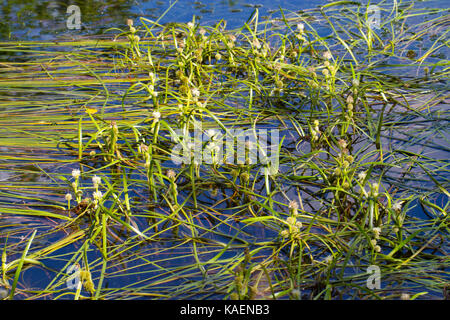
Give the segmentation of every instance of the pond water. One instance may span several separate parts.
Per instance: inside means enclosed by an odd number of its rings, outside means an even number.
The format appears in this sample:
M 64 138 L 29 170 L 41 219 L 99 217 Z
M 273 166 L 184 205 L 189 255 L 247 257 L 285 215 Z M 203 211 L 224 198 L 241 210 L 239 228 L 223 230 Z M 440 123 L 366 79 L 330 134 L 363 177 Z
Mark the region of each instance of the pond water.
M 141 17 L 164 24 L 173 22 L 188 23 L 194 18 L 203 25 L 212 26 L 222 19 L 227 20 L 227 29 L 241 28 L 257 8 L 260 20 L 281 17 L 280 8 L 291 18 L 293 13 L 331 3 L 323 0 L 305 1 L 204 1 L 180 0 L 166 13 L 173 2 L 163 1 L 37 1 L 29 2 L 6 0 L 0 5 L 0 42 L 38 41 L 26 55 L 19 51 L 20 45 L 1 52 L 2 74 L 0 96 L 0 248 L 8 245 L 8 262 L 20 258 L 33 229 L 37 229 L 39 236 L 33 243 L 33 253 L 81 232 L 90 232 L 89 219 L 81 220 L 80 226 L 61 227 L 56 216 L 38 217 L 43 211 L 57 215 L 68 213 L 61 210 L 72 170 L 78 168 L 76 144 L 78 115 L 83 101 L 100 110 L 107 99 L 111 119 L 105 113 L 105 123 L 118 120 L 126 124 L 119 128 L 124 134 L 133 135 L 130 123 L 148 117 L 149 112 L 143 108 L 140 97 L 131 95 L 125 99 L 125 92 L 132 82 L 112 82 L 107 84 L 109 96 L 105 99 L 102 86 L 95 83 L 54 86 L 50 83 L 37 86 L 13 83 L 22 79 L 33 82 L 33 73 L 47 71 L 70 78 L 73 65 L 58 65 L 54 70 L 45 55 L 35 55 L 46 65 L 29 67 L 24 63 L 33 56 L 33 50 L 59 51 L 61 55 L 55 58 L 56 64 L 64 52 L 76 52 L 77 46 L 58 47 L 60 40 L 108 38 L 115 31 L 110 28 L 127 29 L 127 19 L 133 19 L 137 28 Z M 229 292 L 229 283 L 233 281 L 236 257 L 246 261 L 247 248 L 255 252 L 251 259 L 255 265 L 267 260 L 274 254 L 274 247 L 264 241 L 278 237 L 278 230 L 258 224 L 243 227 L 236 215 L 241 212 L 254 214 L 246 195 L 234 200 L 235 190 L 221 185 L 217 178 L 202 172 L 199 180 L 205 180 L 205 190 L 198 198 L 199 207 L 190 203 L 200 233 L 194 235 L 187 224 L 174 228 L 147 229 L 160 216 L 171 214 L 169 208 L 153 200 L 147 188 L 145 172 L 140 168 L 127 168 L 115 172 L 94 156 L 82 160 L 82 165 L 122 189 L 118 198 L 126 196 L 133 205 L 134 222 L 137 229 L 148 231 L 152 240 L 144 240 L 122 225 L 110 227 L 109 261 L 103 281 L 105 299 L 166 298 L 224 298 Z M 447 168 L 449 155 L 448 106 L 448 80 L 441 78 L 429 86 L 431 93 L 420 95 L 421 101 L 405 96 L 411 109 L 421 112 L 388 112 L 380 137 L 381 144 L 390 150 L 384 156 L 392 162 L 389 170 L 374 165 L 373 174 L 384 174 L 383 182 L 390 191 L 408 194 L 418 191 L 428 195 L 426 199 L 415 199 L 409 204 L 410 232 L 423 228 L 424 232 L 415 234 L 420 238 L 412 245 L 418 255 L 433 226 L 443 223 L 431 240 L 441 239 L 439 248 L 425 248 L 423 260 L 415 268 L 415 274 L 434 272 L 448 281 L 448 220 L 439 220 L 423 200 L 428 200 L 440 208 L 447 208 L 449 194 L 436 189 L 437 184 L 447 187 L 450 176 Z M 276 120 L 275 125 L 284 125 L 285 145 L 292 159 L 280 166 L 280 172 L 284 175 L 279 194 L 273 198 L 275 210 L 286 211 L 286 201 L 301 193 L 306 211 L 324 213 L 322 204 L 333 196 L 329 191 L 321 198 L 318 186 L 304 187 L 302 180 L 317 174 L 309 170 L 291 173 L 297 157 L 301 160 L 311 146 L 295 128 L 298 122 Z M 19 284 L 20 298 L 32 298 L 35 291 L 51 287 L 52 294 L 39 293 L 38 298 L 47 299 L 58 297 L 71 299 L 73 290 L 68 290 L 61 276 L 75 252 L 81 252 L 86 244 L 80 240 L 72 242 L 49 254 L 45 253 L 38 263 L 23 270 Z M 407 65 L 402 72 L 400 65 L 405 62 L 404 55 L 383 59 L 377 72 L 404 79 L 411 79 L 424 73 L 423 67 Z M 384 286 L 393 286 L 392 294 L 397 295 L 409 287 L 411 293 L 421 294 L 422 288 L 414 283 L 425 284 L 403 270 L 393 272 L 381 281 Z M 358 259 L 349 253 L 343 264 L 335 266 L 332 277 L 348 279 L 348 287 L 361 286 L 364 281 Z M 315 280 L 295 278 L 301 284 L 307 282 L 304 298 L 312 298 L 327 289 L 332 296 L 346 299 L 358 297 L 362 294 L 347 289 L 337 293 L 325 286 L 320 272 Z M 103 268 L 99 242 L 91 242 L 83 255 L 77 255 L 79 264 L 84 259 L 88 260 L 94 282 L 98 284 Z M 274 271 L 260 269 L 254 272 L 249 282 L 266 284 L 286 277 L 287 267 L 279 260 Z M 426 155 L 425 162 L 433 174 L 433 180 L 417 166 L 412 174 L 404 167 L 412 164 L 400 158 L 405 154 L 416 160 L 417 154 Z M 81 9 L 81 30 L 68 30 L 66 8 L 74 3 Z M 367 153 L 376 153 L 374 139 L 362 134 L 355 142 L 354 149 Z M 180 203 L 189 198 L 192 191 L 188 179 L 180 179 L 178 199 Z M 253 171 L 255 193 L 267 196 L 263 176 Z M 442 283 L 427 287 L 423 298 L 440 298 Z M 446 8 L 446 1 L 416 2 L 415 8 Z M 327 252 L 316 243 L 307 249 L 309 254 L 316 253 L 322 266 Z M 95 56 L 102 48 L 90 48 L 87 54 L 86 66 L 96 67 Z M 331 243 L 344 242 L 347 249 L 358 244 L 343 232 L 343 237 Z M 442 47 L 430 60 L 435 62 L 448 56 L 448 48 Z M 330 30 L 323 21 L 316 20 L 320 35 L 326 35 Z M 273 118 L 280 111 L 289 110 L 292 105 L 274 104 Z M 420 113 L 430 105 L 441 108 L 419 119 Z M 316 234 L 328 234 L 331 229 L 314 226 Z M 110 74 L 112 66 L 99 67 L 99 74 Z M 239 105 L 247 100 L 233 97 L 229 105 Z M 282 248 L 280 257 L 290 257 L 289 248 Z M 326 163 L 331 158 L 321 154 L 313 156 Z M 130 71 L 125 67 L 114 73 L 117 77 Z M 227 115 L 223 120 L 226 125 L 237 118 Z M 400 257 L 411 252 L 399 248 L 396 254 Z M 79 180 L 82 185 L 90 184 L 90 176 Z M 369 99 L 375 111 L 380 112 L 377 102 Z M 328 218 L 336 219 L 340 215 L 327 211 Z M 41 45 L 40 41 L 56 42 L 55 46 Z M 428 48 L 416 48 L 420 57 Z M 76 70 L 88 80 L 89 72 Z M 123 176 L 127 176 L 129 185 L 123 186 Z M 171 112 L 171 120 L 176 123 L 176 112 Z M 433 259 L 431 267 L 425 263 L 426 258 Z M 116 202 L 110 200 L 105 206 L 116 206 Z M 305 257 L 304 263 L 314 262 L 313 258 Z M 140 78 L 139 72 L 132 71 L 132 77 Z M 406 43 L 402 51 L 406 55 L 409 49 Z M 84 132 L 91 132 L 96 128 L 92 125 Z M 442 65 L 434 68 L 435 73 L 442 70 Z M 148 141 L 153 137 L 147 132 L 145 137 Z M 107 51 L 104 56 L 117 58 Z M 376 133 L 376 128 L 370 128 L 370 133 Z M 57 277 L 60 284 L 51 283 Z M 294 297 L 291 292 L 282 297 Z M 149 219 L 149 211 L 156 215 Z M 163 162 L 169 168 L 174 165 Z
M 240 0 L 220 0 L 206 1 L 180 0 L 164 15 L 165 11 L 176 1 L 37 1 L 28 2 L 12 0 L 4 0 L 0 6 L 0 40 L 51 40 L 65 36 L 72 37 L 101 34 L 109 28 L 125 28 L 127 19 L 132 19 L 136 21 L 141 17 L 156 21 L 162 16 L 161 23 L 176 22 L 186 23 L 193 20 L 193 15 L 202 25 L 212 25 L 223 19 L 227 21 L 227 27 L 232 29 L 242 27 L 243 23 L 249 19 L 253 11 L 258 8 L 262 19 L 269 17 L 274 13 L 276 18 L 280 16 L 279 9 L 284 9 L 286 14 L 317 7 L 331 2 L 326 0 L 299 0 L 295 1 L 283 0 L 263 0 L 255 2 Z M 68 30 L 66 24 L 67 19 L 70 15 L 66 10 L 72 4 L 79 5 L 81 12 L 81 30 Z M 420 1 L 415 3 L 415 7 L 448 8 L 448 2 L 440 0 L 438 1 Z M 390 2 L 382 1 L 381 3 L 385 4 Z M 378 1 L 371 1 L 375 5 Z

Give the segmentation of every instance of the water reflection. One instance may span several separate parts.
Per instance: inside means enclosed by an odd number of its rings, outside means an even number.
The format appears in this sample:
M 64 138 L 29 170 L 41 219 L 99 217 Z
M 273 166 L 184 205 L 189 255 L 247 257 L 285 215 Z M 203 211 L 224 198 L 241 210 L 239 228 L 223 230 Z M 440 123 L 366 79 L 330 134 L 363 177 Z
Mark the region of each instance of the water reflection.
M 163 14 L 175 1 L 151 1 L 147 0 L 139 1 L 110 0 L 104 1 L 93 0 L 83 1 L 58 0 L 52 1 L 35 1 L 25 2 L 21 0 L 4 0 L 0 6 L 0 40 L 52 40 L 56 37 L 63 36 L 91 35 L 100 34 L 112 27 L 125 27 L 127 18 L 137 19 L 143 17 L 154 20 L 160 18 Z M 259 8 L 261 16 L 268 15 L 280 7 L 288 11 L 297 11 L 301 9 L 310 8 L 327 3 L 327 0 L 299 1 L 273 0 L 261 0 L 256 3 L 244 0 L 233 1 L 229 0 L 202 1 L 178 0 L 160 22 L 186 22 L 192 20 L 193 16 L 204 24 L 213 24 L 222 19 L 227 20 L 228 27 L 240 27 L 250 16 L 255 8 Z M 69 5 L 76 5 L 80 7 L 81 15 L 81 30 L 67 30 L 66 21 L 70 14 L 66 12 Z

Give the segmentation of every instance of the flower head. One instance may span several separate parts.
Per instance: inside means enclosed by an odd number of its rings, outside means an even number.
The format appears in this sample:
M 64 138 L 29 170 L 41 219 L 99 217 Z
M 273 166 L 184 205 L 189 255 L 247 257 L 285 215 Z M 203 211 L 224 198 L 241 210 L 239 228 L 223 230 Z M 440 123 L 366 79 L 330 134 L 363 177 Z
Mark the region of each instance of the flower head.
M 67 201 L 71 201 L 72 199 L 72 195 L 69 193 L 68 192 L 65 196 L 65 198 Z
M 103 195 L 101 191 L 97 191 L 93 192 L 93 198 L 96 200 L 100 200 L 103 196 Z
M 171 169 L 169 169 L 166 174 L 169 179 L 174 179 L 176 175 L 175 171 Z
M 192 88 L 191 91 L 192 96 L 195 97 L 199 97 L 200 95 L 200 91 L 196 88 Z
M 402 202 L 396 202 L 392 205 L 392 209 L 396 211 L 401 211 L 402 207 Z
M 332 56 L 331 52 L 327 51 L 326 50 L 323 54 L 323 58 L 325 58 L 325 59 L 329 60 L 333 57 Z
M 341 149 L 343 149 L 347 147 L 347 142 L 345 140 L 341 139 L 339 141 L 338 139 L 338 144 Z
M 158 111 L 154 111 L 152 114 L 153 117 L 155 121 L 159 121 L 160 117 L 161 117 L 161 113 Z
M 361 181 L 364 181 L 365 177 L 366 179 L 367 173 L 363 171 L 364 172 L 360 172 L 358 175 L 358 179 Z
M 296 221 L 296 218 L 292 217 L 288 217 L 286 220 L 286 222 L 290 225 L 295 225 Z
M 73 170 L 72 171 L 72 177 L 76 179 L 79 178 L 81 173 L 80 174 L 80 170 L 76 169 L 75 169 Z
M 298 205 L 297 201 L 293 200 L 289 202 L 289 209 L 294 210 L 298 209 Z
M 372 182 L 371 188 L 372 196 L 374 197 L 378 197 L 378 194 L 379 184 L 375 182 L 373 184 Z
M 349 95 L 346 100 L 347 103 L 350 104 L 354 102 L 353 96 Z
M 402 293 L 400 297 L 401 300 L 410 300 L 410 295 L 406 293 Z
M 381 233 L 381 228 L 379 227 L 374 227 L 372 230 L 374 234 L 376 240 L 377 239 L 378 239 Z
M 231 34 L 228 36 L 228 37 L 230 41 L 235 42 L 236 40 L 236 36 L 235 36 Z
M 95 175 L 96 176 L 92 177 L 92 181 L 94 185 L 95 186 L 99 186 L 97 185 L 101 184 L 101 178 Z
M 258 39 L 255 38 L 252 43 L 252 44 L 255 48 L 260 49 L 261 47 L 261 45 Z
M 297 23 L 297 29 L 301 34 L 304 30 L 304 24 L 303 23 L 299 23 L 298 25 Z
M 285 238 L 289 236 L 289 231 L 285 229 L 286 230 L 282 230 L 280 233 L 281 237 Z
M 330 264 L 333 260 L 333 255 L 330 255 L 326 257 L 326 259 L 325 257 L 323 261 L 327 264 Z

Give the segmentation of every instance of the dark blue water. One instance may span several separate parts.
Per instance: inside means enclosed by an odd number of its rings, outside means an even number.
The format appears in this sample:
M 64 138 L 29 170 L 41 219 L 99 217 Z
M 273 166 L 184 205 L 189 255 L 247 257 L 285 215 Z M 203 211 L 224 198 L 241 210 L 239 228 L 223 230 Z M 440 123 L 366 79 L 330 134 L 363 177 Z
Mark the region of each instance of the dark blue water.
M 125 29 L 127 19 L 133 19 L 136 25 L 140 24 L 138 20 L 141 17 L 155 21 L 161 17 L 160 23 L 192 21 L 193 17 L 203 25 L 212 25 L 223 19 L 227 21 L 227 28 L 242 27 L 244 22 L 249 18 L 257 7 L 259 11 L 260 19 L 267 17 L 280 17 L 279 8 L 283 9 L 285 14 L 318 7 L 332 2 L 325 0 L 298 0 L 294 1 L 284 0 L 227 0 L 198 1 L 190 0 L 168 1 L 149 1 L 145 0 L 135 1 L 100 0 L 84 1 L 29 1 L 5 0 L 0 4 L 0 40 L 52 40 L 64 36 L 73 37 L 102 34 L 110 28 L 120 28 Z M 67 8 L 74 4 L 80 8 L 81 28 L 77 30 L 69 30 L 66 23 L 71 14 L 67 12 Z M 446 8 L 448 5 L 445 0 L 417 2 L 414 7 Z M 392 5 L 391 1 L 373 1 L 369 3 L 374 4 L 379 2 L 383 5 Z M 364 5 L 369 1 L 360 1 Z

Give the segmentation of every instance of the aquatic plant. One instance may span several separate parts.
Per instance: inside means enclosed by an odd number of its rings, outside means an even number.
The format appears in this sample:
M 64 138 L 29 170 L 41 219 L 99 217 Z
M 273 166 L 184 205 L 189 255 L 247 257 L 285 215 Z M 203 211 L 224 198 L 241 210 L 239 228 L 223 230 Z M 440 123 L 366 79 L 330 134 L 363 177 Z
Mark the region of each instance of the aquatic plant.
M 447 91 L 448 61 L 441 56 L 449 49 L 445 26 L 448 16 L 444 10 L 415 9 L 406 1 L 393 6 L 379 4 L 387 14 L 379 30 L 372 29 L 361 5 L 339 2 L 297 13 L 280 12 L 281 18 L 261 21 L 257 9 L 251 19 L 238 30 L 226 30 L 224 20 L 213 26 L 199 26 L 195 20 L 185 24 L 165 24 L 143 18 L 120 29 L 111 29 L 102 37 L 60 42 L 0 42 L 3 62 L 0 67 L 0 169 L 9 179 L 0 183 L 0 229 L 3 245 L 1 286 L 7 288 L 9 298 L 34 299 L 232 298 L 243 299 L 435 298 L 440 297 L 449 279 L 448 261 L 448 151 L 446 134 L 448 129 Z M 218 136 L 236 129 L 257 130 L 275 128 L 280 131 L 279 167 L 249 160 L 253 142 L 247 142 L 245 163 L 216 159 Z M 200 124 L 209 144 L 212 163 L 195 161 L 197 140 L 188 141 L 175 132 L 190 132 Z M 383 289 L 367 287 L 367 267 L 375 265 L 381 269 Z M 171 155 L 175 145 L 181 145 L 192 161 L 174 165 Z M 78 270 L 78 285 L 71 287 L 69 270 Z M 428 16 L 428 20 L 412 25 L 413 18 Z M 39 271 L 43 280 L 31 281 Z

